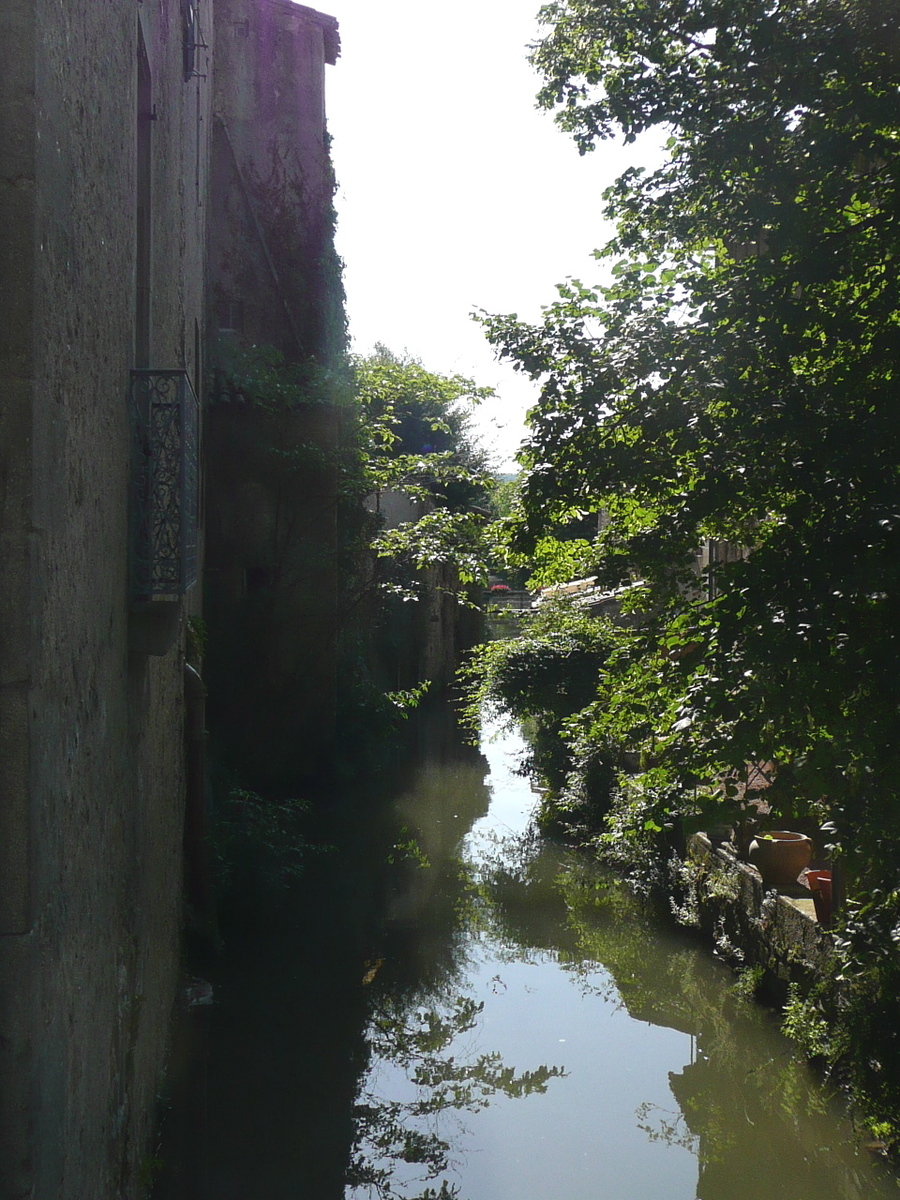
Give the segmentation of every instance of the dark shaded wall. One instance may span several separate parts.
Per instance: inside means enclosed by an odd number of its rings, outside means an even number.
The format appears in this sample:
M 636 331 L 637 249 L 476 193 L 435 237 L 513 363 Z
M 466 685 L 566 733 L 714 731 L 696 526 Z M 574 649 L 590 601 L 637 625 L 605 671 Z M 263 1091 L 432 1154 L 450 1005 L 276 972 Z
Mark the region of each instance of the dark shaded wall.
M 214 389 L 207 417 L 207 620 L 209 628 L 210 723 L 220 753 L 248 787 L 286 791 L 326 772 L 334 759 L 337 554 L 337 471 L 335 456 L 341 424 L 328 377 L 343 349 L 344 328 L 339 275 L 332 245 L 332 175 L 325 128 L 324 93 L 325 65 L 336 60 L 339 48 L 335 19 L 284 0 L 219 0 L 216 9 L 216 56 L 210 228 L 210 336 L 222 363 L 234 347 L 272 346 L 307 379 L 303 401 L 274 411 L 261 409 L 252 395 L 235 395 L 225 386 Z
M 332 472 L 311 461 L 301 447 L 320 445 L 330 436 L 328 412 L 304 411 L 262 412 L 247 404 L 222 402 L 209 412 L 207 456 L 210 500 L 208 506 L 208 580 L 205 611 L 209 629 L 207 668 L 211 736 L 217 757 L 236 771 L 243 785 L 258 790 L 285 791 L 327 775 L 334 760 L 336 595 L 336 529 Z
M 0 265 L 5 318 L 0 325 L 0 923 L 0 1196 L 64 1199 L 138 1196 L 177 979 L 184 810 L 183 727 L 183 624 L 194 597 L 170 603 L 163 629 L 132 611 L 128 590 L 129 371 L 136 365 L 137 287 L 143 285 L 143 347 L 151 367 L 185 369 L 196 383 L 202 351 L 209 86 L 203 78 L 185 79 L 183 10 L 174 0 L 146 0 L 140 5 L 78 0 L 3 0 L 0 29 L 6 52 L 0 83 Z M 147 146 L 145 273 L 138 279 L 138 141 Z M 208 48 L 197 51 L 197 71 L 207 71 L 212 29 L 210 1 L 200 0 L 196 8 Z M 149 108 L 138 109 L 139 37 L 145 44 Z
M 324 272 L 331 231 L 332 174 L 325 127 L 325 68 L 340 52 L 335 19 L 286 0 L 218 0 L 216 7 L 217 51 L 214 72 L 215 119 L 210 221 L 211 333 L 237 334 L 249 344 L 272 344 L 293 360 L 327 354 L 325 322 L 327 303 Z

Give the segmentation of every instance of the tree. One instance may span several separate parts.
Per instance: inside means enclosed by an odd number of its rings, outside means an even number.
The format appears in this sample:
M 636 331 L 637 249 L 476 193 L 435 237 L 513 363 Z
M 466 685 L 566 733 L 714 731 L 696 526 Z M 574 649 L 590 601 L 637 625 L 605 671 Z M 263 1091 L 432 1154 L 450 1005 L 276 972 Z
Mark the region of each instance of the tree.
M 900 418 L 897 389 L 900 372 L 900 37 L 884 0 L 618 0 L 564 0 L 541 10 L 548 31 L 532 55 L 544 78 L 541 100 L 585 152 L 616 132 L 631 140 L 654 128 L 668 134 L 668 159 L 654 172 L 626 171 L 605 196 L 618 234 L 598 257 L 611 266 L 611 282 L 593 289 L 570 280 L 534 327 L 510 317 L 484 318 L 493 344 L 543 385 L 522 459 L 527 474 L 514 546 L 527 553 L 557 524 L 580 512 L 606 512 L 606 525 L 583 566 L 611 584 L 629 583 L 640 625 L 607 660 L 597 700 L 569 719 L 569 738 L 618 737 L 644 753 L 645 777 L 661 808 L 636 803 L 617 830 L 636 837 L 690 802 L 693 786 L 739 773 L 750 759 L 772 760 L 779 768 L 770 797 L 782 813 L 805 803 L 834 818 L 836 844 L 851 853 L 857 879 L 838 945 L 839 967 L 819 1001 L 835 1020 L 829 1059 L 843 1067 L 878 1136 L 900 1143 L 900 1039 L 896 1036 L 900 907 L 895 864 L 900 840 Z M 705 538 L 741 543 L 750 553 L 724 566 L 699 591 L 691 574 L 694 551 Z
M 430 685 L 438 689 L 450 681 L 459 652 L 480 636 L 471 593 L 487 576 L 486 515 L 479 506 L 486 489 L 486 458 L 472 429 L 471 410 L 488 392 L 469 379 L 428 371 L 419 361 L 379 346 L 372 355 L 353 359 L 353 401 L 344 414 L 345 439 L 340 462 L 344 553 L 340 603 L 343 700 L 341 719 L 345 742 L 370 744 L 373 755 L 383 754 L 386 743 L 384 721 L 392 728 Z
M 541 10 L 548 32 L 532 56 L 545 77 L 540 99 L 586 151 L 618 131 L 629 140 L 654 127 L 669 131 L 667 162 L 651 174 L 630 169 L 606 193 L 608 214 L 618 222 L 617 236 L 599 257 L 612 264 L 611 283 L 595 289 L 570 281 L 536 327 L 509 317 L 485 318 L 491 342 L 543 385 L 525 451 L 524 510 L 514 544 L 527 552 L 555 522 L 603 509 L 609 520 L 587 564 L 612 585 L 641 579 L 633 602 L 646 610 L 639 654 L 622 660 L 621 679 L 631 694 L 643 676 L 644 705 L 634 733 L 686 779 L 739 771 L 749 759 L 772 759 L 781 765 L 775 795 L 783 804 L 826 796 L 854 841 L 877 828 L 897 839 L 900 763 L 894 731 L 900 709 L 900 436 L 896 392 L 900 369 L 900 301 L 896 263 L 900 249 L 900 58 L 886 7 L 821 0 L 717 0 L 603 3 L 571 0 Z M 742 543 L 753 553 L 719 570 L 714 597 L 699 604 L 690 579 L 694 551 L 706 537 Z
M 396 355 L 380 344 L 372 355 L 354 359 L 361 416 L 361 425 L 368 469 L 366 481 L 372 490 L 398 489 L 416 498 L 429 497 L 436 507 L 460 508 L 474 504 L 484 496 L 489 463 L 472 425 L 473 408 L 493 392 L 460 375 L 447 376 L 429 371 L 416 359 Z
M 486 572 L 485 513 L 481 507 L 488 485 L 488 458 L 472 426 L 472 408 L 492 392 L 464 376 L 446 376 L 426 370 L 418 360 L 397 355 L 380 345 L 371 356 L 354 360 L 359 408 L 356 445 L 360 468 L 352 474 L 361 499 L 386 492 L 400 493 L 419 505 L 418 517 L 375 534 L 372 543 L 377 554 L 405 571 L 441 566 L 455 569 L 463 586 L 479 580 Z M 398 584 L 401 591 L 412 594 L 407 584 Z

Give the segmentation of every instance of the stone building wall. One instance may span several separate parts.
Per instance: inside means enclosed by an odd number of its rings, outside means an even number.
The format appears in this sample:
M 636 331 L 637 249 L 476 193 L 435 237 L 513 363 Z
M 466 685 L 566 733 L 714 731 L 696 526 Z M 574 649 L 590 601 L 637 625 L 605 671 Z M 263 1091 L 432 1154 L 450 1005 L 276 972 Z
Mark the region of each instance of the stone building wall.
M 184 12 L 177 0 L 145 0 L 140 6 L 81 0 L 3 0 L 0 28 L 7 51 L 0 87 L 0 221 L 4 233 L 1 266 L 5 313 L 0 340 L 0 855 L 0 1196 L 93 1200 L 137 1196 L 177 982 L 184 811 L 183 722 L 183 624 L 193 596 L 169 609 L 168 637 L 148 655 L 147 621 L 132 610 L 128 589 L 129 372 L 136 363 L 138 134 L 141 121 L 150 128 L 149 366 L 183 368 L 196 380 L 203 340 L 205 179 L 209 123 L 209 83 L 184 73 Z M 199 75 L 212 52 L 210 0 L 195 5 L 208 48 L 196 52 Z M 140 39 L 149 65 L 149 111 L 138 112 Z
M 214 68 L 214 133 L 212 205 L 210 217 L 211 334 L 239 335 L 246 343 L 273 345 L 292 360 L 323 356 L 325 337 L 322 321 L 326 306 L 322 268 L 330 236 L 332 176 L 325 121 L 325 68 L 336 61 L 340 45 L 334 18 L 287 0 L 216 0 L 217 53 Z
M 374 676 L 385 690 L 406 690 L 427 682 L 433 698 L 454 684 L 461 657 L 483 639 L 482 590 L 474 586 L 462 587 L 455 564 L 447 562 L 433 564 L 422 570 L 418 579 L 420 594 L 417 603 L 389 602 L 383 632 L 371 645 L 371 666 Z M 399 490 L 387 489 L 368 498 L 365 507 L 376 515 L 383 528 L 389 530 L 417 521 L 435 508 L 430 500 L 414 499 Z M 462 603 L 460 595 L 467 592 L 469 605 Z
M 210 718 L 218 750 L 246 787 L 263 791 L 293 789 L 322 776 L 334 761 L 337 570 L 337 452 L 340 417 L 327 377 L 343 351 L 343 306 L 332 241 L 332 173 L 325 126 L 325 68 L 340 52 L 335 18 L 284 0 L 217 0 L 213 135 L 211 165 L 209 338 L 214 363 L 225 367 L 236 348 L 271 347 L 306 381 L 303 399 L 264 411 L 251 396 L 218 389 L 207 413 L 207 543 Z
M 333 763 L 335 722 L 336 542 L 333 471 L 309 461 L 328 440 L 327 410 L 266 412 L 240 401 L 219 401 L 208 413 L 207 465 L 208 483 L 206 619 L 210 636 L 206 659 L 212 753 L 235 773 L 242 786 L 264 793 L 294 791 L 327 776 Z

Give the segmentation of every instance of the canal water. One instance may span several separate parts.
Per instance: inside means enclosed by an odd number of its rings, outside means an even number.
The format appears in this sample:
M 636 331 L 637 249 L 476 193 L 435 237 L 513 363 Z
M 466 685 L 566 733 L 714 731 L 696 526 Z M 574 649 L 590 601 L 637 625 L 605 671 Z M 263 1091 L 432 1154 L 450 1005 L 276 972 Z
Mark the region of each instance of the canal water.
M 266 916 L 235 925 L 227 953 L 202 964 L 215 1001 L 184 1013 L 158 1157 L 157 1200 L 776 1200 L 812 1194 L 832 1200 L 865 1200 L 898 1195 L 897 1179 L 865 1150 L 839 1107 L 792 1053 L 767 1012 L 734 994 L 734 977 L 688 936 L 670 928 L 623 886 L 578 855 L 535 837 L 530 821 L 536 798 L 516 767 L 523 749 L 517 733 L 488 727 L 480 751 L 463 747 L 446 721 L 432 734 L 423 764 L 388 804 L 331 814 L 332 843 L 313 848 L 303 888 L 272 903 Z

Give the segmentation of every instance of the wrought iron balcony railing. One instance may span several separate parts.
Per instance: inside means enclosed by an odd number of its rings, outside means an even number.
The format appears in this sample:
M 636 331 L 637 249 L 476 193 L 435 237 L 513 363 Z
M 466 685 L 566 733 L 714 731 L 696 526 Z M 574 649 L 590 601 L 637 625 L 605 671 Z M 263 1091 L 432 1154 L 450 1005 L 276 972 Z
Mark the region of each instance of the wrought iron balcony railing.
M 199 435 L 199 408 L 189 377 L 184 370 L 135 369 L 131 372 L 130 405 L 132 448 L 130 491 L 130 571 L 131 593 L 135 600 L 173 599 L 184 595 L 197 579 L 197 529 L 199 478 L 198 449 Z

